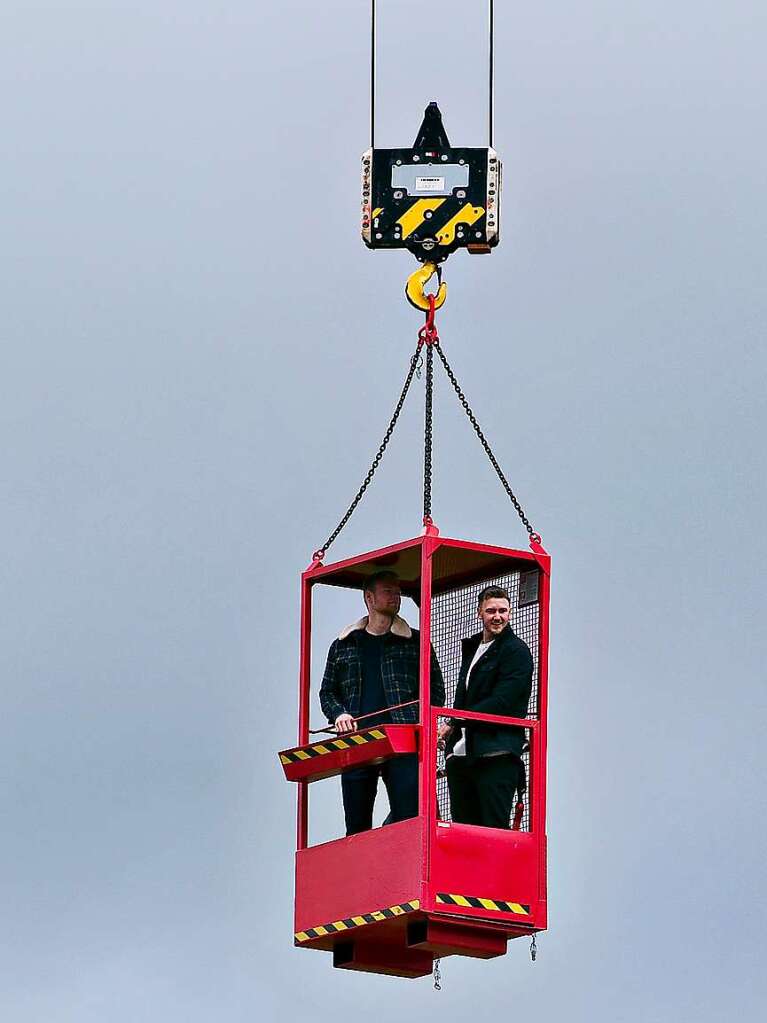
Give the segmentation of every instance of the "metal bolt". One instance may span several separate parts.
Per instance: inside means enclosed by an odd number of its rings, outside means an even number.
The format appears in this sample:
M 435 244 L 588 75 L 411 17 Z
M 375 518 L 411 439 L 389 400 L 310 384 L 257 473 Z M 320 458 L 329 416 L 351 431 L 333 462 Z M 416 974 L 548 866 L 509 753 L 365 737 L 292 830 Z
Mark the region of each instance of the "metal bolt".
M 459 189 L 456 194 L 458 198 L 465 198 L 466 195 L 466 191 L 462 189 Z
M 413 157 L 413 161 L 415 162 L 419 162 L 420 161 L 420 157 L 418 155 L 414 155 Z
M 397 199 L 401 199 L 403 196 L 403 191 L 399 190 L 395 190 L 393 194 L 394 198 Z
M 441 157 L 441 161 L 445 162 L 448 160 L 448 156 L 446 154 L 442 154 Z
M 429 210 L 426 210 L 424 214 L 425 219 L 431 219 L 433 215 L 433 211 Z
M 477 238 L 481 238 L 482 236 L 481 232 L 477 231 L 476 233 L 475 231 L 475 237 Z
M 376 239 L 382 239 L 382 237 L 383 237 L 381 233 L 376 233 Z

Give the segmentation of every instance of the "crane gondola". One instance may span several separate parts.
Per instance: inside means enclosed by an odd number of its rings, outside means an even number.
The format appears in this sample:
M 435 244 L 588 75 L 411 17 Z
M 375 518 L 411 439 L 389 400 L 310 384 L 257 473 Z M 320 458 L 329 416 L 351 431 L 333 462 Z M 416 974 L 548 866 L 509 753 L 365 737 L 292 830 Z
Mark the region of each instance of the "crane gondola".
M 406 290 L 411 303 L 426 313 L 404 386 L 384 440 L 355 499 L 301 577 L 298 744 L 278 753 L 285 777 L 297 786 L 294 945 L 329 951 L 337 968 L 410 977 L 427 976 L 441 957 L 449 955 L 490 958 L 505 954 L 509 939 L 534 935 L 547 927 L 546 864 L 546 771 L 550 558 L 511 489 L 440 345 L 434 315 L 447 295 L 439 271 L 444 260 L 457 249 L 487 253 L 499 242 L 501 163 L 492 145 L 493 4 L 490 0 L 489 146 L 483 149 L 451 147 L 438 106 L 430 103 L 413 147 L 386 150 L 374 148 L 374 48 L 371 81 L 371 146 L 363 156 L 362 237 L 369 248 L 408 248 L 423 265 L 411 276 Z M 342 735 L 327 727 L 328 737 L 312 740 L 310 725 L 313 649 L 313 604 L 329 587 L 360 591 L 369 577 L 382 570 L 396 571 L 403 593 L 417 605 L 419 622 L 419 720 L 413 724 L 358 725 L 356 731 Z M 433 352 L 440 361 L 529 536 L 529 550 L 441 537 L 431 515 Z M 326 553 L 361 500 L 382 458 L 424 351 L 426 356 L 423 534 L 328 564 Z M 437 728 L 439 719 L 523 728 L 527 793 L 503 829 L 453 821 Z M 503 585 L 510 596 L 512 628 L 528 647 L 533 659 L 532 691 L 525 717 L 476 713 L 452 708 L 460 661 L 460 640 L 475 628 L 477 596 L 488 584 Z M 309 841 L 309 786 L 353 768 L 415 753 L 418 760 L 419 815 L 314 846 Z M 445 708 L 430 703 L 431 649 L 440 665 L 449 698 Z M 437 294 L 425 295 L 423 286 L 435 272 L 441 279 Z

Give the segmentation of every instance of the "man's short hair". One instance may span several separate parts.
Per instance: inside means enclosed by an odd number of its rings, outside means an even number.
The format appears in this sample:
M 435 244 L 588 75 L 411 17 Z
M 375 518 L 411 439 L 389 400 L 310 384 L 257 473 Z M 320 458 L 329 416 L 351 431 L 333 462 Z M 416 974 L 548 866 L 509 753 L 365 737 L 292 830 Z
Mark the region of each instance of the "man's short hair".
M 399 582 L 399 577 L 397 573 L 391 570 L 381 570 L 372 574 L 365 580 L 363 588 L 363 593 L 374 592 L 376 587 L 379 582 L 390 581 L 394 581 Z
M 479 594 L 478 599 L 478 607 L 481 607 L 486 600 L 494 598 L 502 598 L 511 603 L 508 591 L 503 587 L 495 585 L 486 586 Z

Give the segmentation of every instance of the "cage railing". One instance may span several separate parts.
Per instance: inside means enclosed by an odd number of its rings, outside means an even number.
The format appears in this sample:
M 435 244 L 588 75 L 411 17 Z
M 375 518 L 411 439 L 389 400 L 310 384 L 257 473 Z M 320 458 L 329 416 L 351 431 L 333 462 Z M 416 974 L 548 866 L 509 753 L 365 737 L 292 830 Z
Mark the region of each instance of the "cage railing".
M 431 710 L 434 718 L 453 718 L 461 720 L 473 720 L 507 726 L 523 727 L 535 731 L 541 723 L 535 719 L 511 717 L 502 715 L 486 714 L 456 708 L 438 707 L 432 705 Z
M 430 706 L 431 726 L 431 740 L 430 749 L 424 751 L 424 770 L 428 765 L 432 765 L 434 799 L 430 796 L 426 804 L 427 808 L 433 807 L 431 812 L 427 809 L 427 815 L 435 825 L 440 816 L 440 793 L 450 801 L 445 789 L 440 787 L 440 783 L 444 786 L 444 771 L 439 771 L 439 760 L 441 752 L 437 735 L 437 727 L 440 719 L 466 722 L 473 721 L 484 723 L 519 727 L 525 729 L 527 747 L 520 756 L 525 767 L 526 777 L 525 809 L 520 830 L 529 833 L 542 830 L 543 822 L 539 814 L 544 802 L 537 797 L 543 777 L 542 765 L 539 761 L 541 745 L 537 740 L 542 723 L 537 719 L 512 717 L 503 715 L 481 713 L 462 709 Z M 427 788 L 433 788 L 430 783 Z

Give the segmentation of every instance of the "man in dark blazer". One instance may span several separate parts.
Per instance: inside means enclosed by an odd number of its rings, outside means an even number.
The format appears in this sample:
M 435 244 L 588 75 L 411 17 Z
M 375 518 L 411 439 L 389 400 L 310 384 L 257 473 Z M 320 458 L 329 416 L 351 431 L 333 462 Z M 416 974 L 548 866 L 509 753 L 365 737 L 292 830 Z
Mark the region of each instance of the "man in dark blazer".
M 368 614 L 345 628 L 331 645 L 320 690 L 320 701 L 323 711 L 339 735 L 357 731 L 357 717 L 363 718 L 359 727 L 368 728 L 383 724 L 416 723 L 419 719 L 419 704 L 415 702 L 403 708 L 397 705 L 419 699 L 420 640 L 418 630 L 412 629 L 399 615 L 401 592 L 398 576 L 393 571 L 379 571 L 366 580 L 363 594 Z M 397 755 L 379 765 L 365 765 L 342 772 L 341 781 L 347 836 L 371 829 L 379 778 L 383 779 L 389 798 L 391 811 L 386 823 L 394 823 L 418 815 L 418 758 L 416 754 Z M 445 690 L 438 662 L 432 649 L 430 673 L 430 700 L 433 705 L 444 706 Z
M 525 777 L 521 756 L 525 735 L 522 727 L 468 721 L 463 725 L 444 723 L 439 728 L 439 740 L 444 743 L 452 821 L 501 828 L 509 828 L 516 791 L 524 791 Z M 496 585 L 484 589 L 479 595 L 478 616 L 482 624 L 482 632 L 463 640 L 462 660 L 453 708 L 525 719 L 532 687 L 533 659 L 528 647 L 512 630 L 509 623 L 510 601 L 506 590 Z

